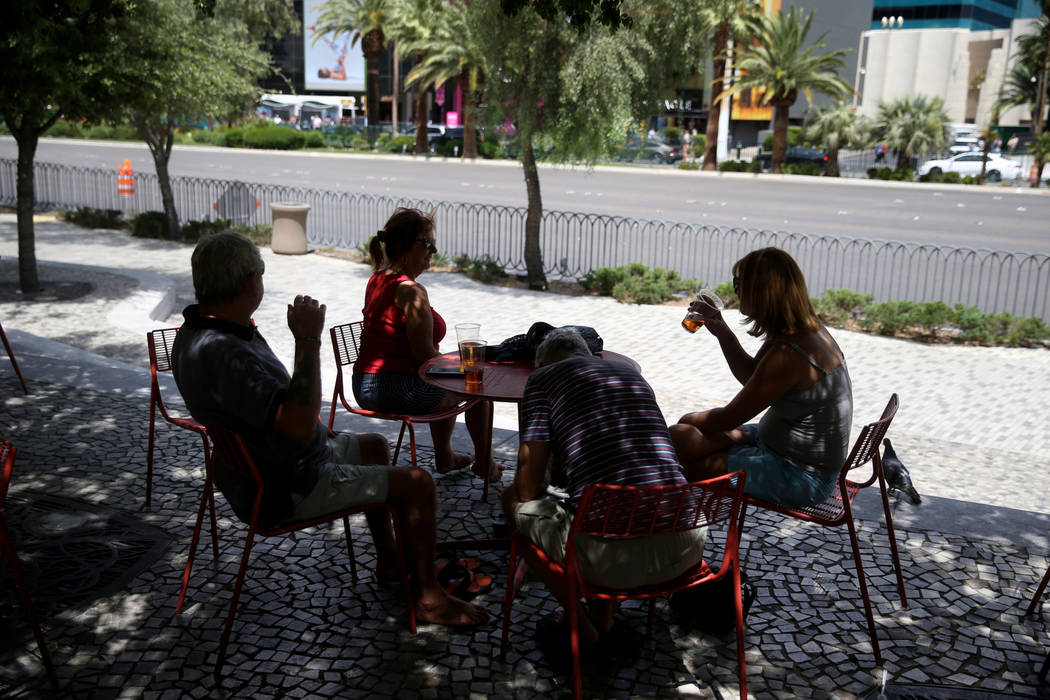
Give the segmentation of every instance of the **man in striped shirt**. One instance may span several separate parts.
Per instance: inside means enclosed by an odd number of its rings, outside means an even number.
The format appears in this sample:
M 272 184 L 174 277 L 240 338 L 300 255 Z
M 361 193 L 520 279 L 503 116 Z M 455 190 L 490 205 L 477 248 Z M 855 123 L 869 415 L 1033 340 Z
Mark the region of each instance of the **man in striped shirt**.
M 504 492 L 503 501 L 509 522 L 557 562 L 564 563 L 566 541 L 574 508 L 586 486 L 595 483 L 633 486 L 678 485 L 686 482 L 671 443 L 667 427 L 650 386 L 633 367 L 592 356 L 582 336 L 568 329 L 553 329 L 536 350 L 536 371 L 530 376 L 521 401 L 518 468 L 513 485 Z M 702 556 L 703 530 L 646 538 L 606 541 L 598 537 L 576 542 L 582 572 L 587 581 L 612 587 L 629 588 L 670 580 L 697 563 Z M 594 621 L 580 618 L 581 643 L 593 642 L 612 625 L 613 605 L 598 611 Z M 564 606 L 569 602 L 566 584 L 525 555 L 531 569 L 538 574 Z M 569 498 L 563 499 L 547 490 L 548 482 L 564 483 Z

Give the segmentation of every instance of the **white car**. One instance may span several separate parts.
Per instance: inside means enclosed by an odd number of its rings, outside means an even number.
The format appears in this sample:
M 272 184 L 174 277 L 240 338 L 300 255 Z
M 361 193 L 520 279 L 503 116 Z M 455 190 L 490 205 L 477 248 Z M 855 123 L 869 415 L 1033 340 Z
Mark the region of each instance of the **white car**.
M 920 166 L 919 175 L 938 174 L 949 172 L 956 172 L 964 176 L 968 175 L 976 177 L 981 174 L 981 162 L 984 155 L 980 152 L 970 152 L 956 155 L 950 158 L 927 161 Z M 1018 178 L 1021 173 L 1021 165 L 1017 162 L 1003 157 L 997 153 L 988 153 L 985 174 L 986 180 L 990 182 L 998 182 L 1004 179 L 1011 180 Z
M 968 152 L 979 151 L 983 149 L 983 140 L 973 135 L 957 135 L 949 149 L 950 154 L 964 153 Z

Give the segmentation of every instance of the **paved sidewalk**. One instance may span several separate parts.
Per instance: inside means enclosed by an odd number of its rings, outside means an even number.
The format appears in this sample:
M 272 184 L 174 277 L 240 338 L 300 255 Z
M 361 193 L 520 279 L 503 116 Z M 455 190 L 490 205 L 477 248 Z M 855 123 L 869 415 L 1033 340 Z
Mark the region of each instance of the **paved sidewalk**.
M 209 537 L 204 535 L 184 614 L 172 615 L 200 489 L 200 443 L 186 431 L 159 428 L 154 508 L 142 510 L 148 392 L 144 330 L 180 322 L 176 311 L 191 298 L 189 247 L 43 221 L 37 224 L 37 255 L 44 280 L 90 281 L 96 292 L 76 302 L 0 304 L 0 315 L 34 394 L 26 397 L 0 357 L 0 426 L 19 448 L 11 515 L 65 691 L 83 698 L 308 697 L 546 698 L 566 694 L 569 681 L 549 668 L 533 641 L 532 621 L 557 609 L 541 586 L 532 582 L 514 606 L 511 655 L 497 659 L 498 622 L 469 633 L 424 626 L 415 637 L 406 633 L 400 593 L 378 587 L 366 576 L 351 584 L 338 527 L 257 544 L 231 645 L 226 677 L 220 689 L 209 674 L 244 533 L 220 499 L 220 558 L 213 564 Z M 1050 559 L 1046 397 L 1050 382 L 1050 351 L 921 345 L 837 331 L 854 377 L 859 422 L 876 419 L 891 391 L 900 393 L 902 406 L 890 434 L 925 498 L 921 507 L 893 503 L 910 604 L 903 610 L 895 590 L 880 509 L 868 493 L 858 501 L 861 543 L 890 682 L 929 682 L 1039 697 L 1034 678 L 1050 633 L 1044 616 L 1020 614 Z M 742 556 L 759 596 L 747 623 L 748 682 L 753 697 L 864 698 L 882 677 L 873 664 L 845 531 L 826 531 L 763 514 L 749 519 Z M 669 420 L 689 410 L 725 403 L 737 389 L 709 334 L 686 335 L 678 327 L 682 308 L 624 306 L 606 298 L 569 298 L 477 284 L 459 275 L 432 273 L 423 278 L 432 300 L 448 321 L 478 320 L 487 338 L 499 341 L 538 320 L 594 325 L 610 347 L 638 359 Z M 637 662 L 587 673 L 584 692 L 593 697 L 734 697 L 734 637 L 713 637 L 684 628 L 660 605 L 653 644 L 642 649 Z M 276 256 L 265 250 L 267 301 L 255 318 L 280 357 L 291 357 L 284 305 L 304 291 L 327 302 L 329 324 L 357 319 L 368 267 L 334 258 Z M 50 697 L 32 639 L 0 584 L 0 644 L 0 697 Z M 480 501 L 480 482 L 461 472 L 438 478 L 441 537 L 484 537 L 497 507 L 496 497 Z M 0 283 L 13 280 L 17 246 L 13 215 L 0 215 Z M 497 428 L 496 457 L 510 463 L 516 447 L 514 412 L 503 410 Z M 477 556 L 496 573 L 496 586 L 478 600 L 496 614 L 503 591 L 503 556 L 483 552 Z M 360 520 L 354 522 L 360 562 L 367 572 L 372 546 Z M 59 572 L 49 567 L 54 542 L 73 543 Z M 645 608 L 629 606 L 622 616 L 633 629 L 644 631 Z M 340 415 L 339 426 L 376 430 L 376 426 Z M 322 374 L 330 388 L 335 368 L 326 355 Z M 100 585 L 100 571 L 114 577 Z

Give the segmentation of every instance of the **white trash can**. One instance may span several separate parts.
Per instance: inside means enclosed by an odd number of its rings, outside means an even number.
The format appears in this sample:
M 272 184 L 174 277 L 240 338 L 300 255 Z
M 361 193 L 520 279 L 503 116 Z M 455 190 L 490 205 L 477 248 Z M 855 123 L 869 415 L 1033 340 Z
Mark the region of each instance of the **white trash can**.
M 270 203 L 272 213 L 273 227 L 271 247 L 274 253 L 296 255 L 308 253 L 306 231 L 307 216 L 311 207 L 307 204 L 287 203 Z

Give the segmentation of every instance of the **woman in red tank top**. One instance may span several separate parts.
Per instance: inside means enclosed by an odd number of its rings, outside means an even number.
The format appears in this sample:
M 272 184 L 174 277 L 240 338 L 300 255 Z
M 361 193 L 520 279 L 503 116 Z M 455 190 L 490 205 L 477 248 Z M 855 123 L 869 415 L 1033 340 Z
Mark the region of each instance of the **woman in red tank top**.
M 429 267 L 432 255 L 437 251 L 433 218 L 415 209 L 398 208 L 368 245 L 374 271 L 366 288 L 360 354 L 354 366 L 352 388 L 356 399 L 363 408 L 393 413 L 420 414 L 453 407 L 459 400 L 418 378 L 417 369 L 429 358 L 439 354 L 438 347 L 447 330 L 444 320 L 430 305 L 426 289 L 415 279 Z M 494 467 L 488 445 L 479 445 L 492 409 L 491 402 L 481 402 L 465 413 L 466 424 L 479 457 L 452 451 L 451 440 L 455 418 L 430 424 L 435 453 L 435 469 L 442 474 L 474 463 L 473 471 L 482 478 Z

